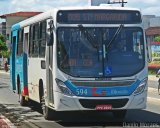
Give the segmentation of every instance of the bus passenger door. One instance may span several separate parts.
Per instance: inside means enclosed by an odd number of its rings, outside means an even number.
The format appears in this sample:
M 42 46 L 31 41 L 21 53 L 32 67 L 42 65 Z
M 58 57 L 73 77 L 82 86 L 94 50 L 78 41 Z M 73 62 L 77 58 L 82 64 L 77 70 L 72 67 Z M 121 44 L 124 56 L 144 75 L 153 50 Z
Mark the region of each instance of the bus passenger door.
M 46 83 L 47 87 L 46 85 L 47 89 L 46 87 L 47 91 L 47 98 L 49 102 L 49 104 L 53 104 L 52 105 L 54 104 L 54 100 L 53 87 L 53 45 L 48 45 L 46 51 L 47 49 L 46 54 Z M 48 37 L 47 41 L 47 45 L 49 40 L 50 43 L 50 38 L 52 33 L 53 34 L 52 20 L 48 19 L 47 22 L 47 39 Z
M 10 60 L 10 77 L 12 86 L 11 87 L 15 92 L 16 89 L 16 73 L 15 75 L 16 71 L 16 65 L 15 64 L 16 60 L 15 62 L 16 58 L 16 50 L 17 44 L 18 30 L 16 30 L 12 32 L 12 46 L 11 50 L 12 48 L 11 52 L 12 52 Z

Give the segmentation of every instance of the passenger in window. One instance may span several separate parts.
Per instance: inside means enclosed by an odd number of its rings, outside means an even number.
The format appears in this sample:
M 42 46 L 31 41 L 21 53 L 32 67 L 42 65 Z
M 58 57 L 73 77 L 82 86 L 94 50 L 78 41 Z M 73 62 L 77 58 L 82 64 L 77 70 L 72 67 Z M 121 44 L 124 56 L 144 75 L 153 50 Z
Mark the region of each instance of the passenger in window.
M 118 52 L 125 52 L 126 50 L 126 48 L 123 43 L 119 42 L 117 43 L 112 44 L 110 50 L 109 51 L 113 52 L 111 53 Z

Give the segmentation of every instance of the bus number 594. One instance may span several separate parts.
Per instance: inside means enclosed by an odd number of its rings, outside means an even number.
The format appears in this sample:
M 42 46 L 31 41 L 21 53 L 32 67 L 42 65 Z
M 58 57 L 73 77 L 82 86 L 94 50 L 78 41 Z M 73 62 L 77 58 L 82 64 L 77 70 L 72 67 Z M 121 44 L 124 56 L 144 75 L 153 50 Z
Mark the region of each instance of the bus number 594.
M 76 89 L 76 94 L 79 95 L 87 95 L 88 94 L 87 89 Z

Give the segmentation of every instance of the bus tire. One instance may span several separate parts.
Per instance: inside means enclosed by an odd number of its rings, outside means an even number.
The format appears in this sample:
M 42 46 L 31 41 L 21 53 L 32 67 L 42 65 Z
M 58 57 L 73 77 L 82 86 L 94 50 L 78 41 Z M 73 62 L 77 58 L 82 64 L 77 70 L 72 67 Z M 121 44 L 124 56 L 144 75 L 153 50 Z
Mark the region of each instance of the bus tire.
M 19 97 L 19 101 L 21 106 L 28 106 L 28 101 L 25 100 L 25 97 L 20 94 Z
M 18 75 L 17 80 L 17 89 L 19 97 L 19 102 L 21 106 L 27 106 L 28 104 L 29 103 L 25 100 L 25 96 L 22 96 L 20 89 L 20 77 Z
M 160 96 L 160 84 L 159 82 L 158 89 L 158 93 Z
M 46 120 L 48 120 L 52 119 L 52 110 L 48 107 L 46 106 L 44 96 L 42 96 L 41 103 L 42 107 L 43 115 Z
M 51 109 L 50 108 L 46 106 L 45 101 L 44 93 L 43 82 L 41 79 L 39 82 L 39 90 L 40 102 L 43 114 L 44 118 L 48 120 L 52 119 L 51 118 Z
M 127 111 L 128 110 L 116 110 L 112 111 L 114 117 L 118 119 L 124 119 L 126 115 Z

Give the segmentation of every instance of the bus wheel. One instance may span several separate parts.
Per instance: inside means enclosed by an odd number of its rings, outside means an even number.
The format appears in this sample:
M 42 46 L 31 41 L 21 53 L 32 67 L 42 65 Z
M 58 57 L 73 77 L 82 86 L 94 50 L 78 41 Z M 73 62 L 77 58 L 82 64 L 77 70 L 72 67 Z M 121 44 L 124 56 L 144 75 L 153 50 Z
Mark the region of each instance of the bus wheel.
M 115 110 L 113 111 L 112 112 L 114 117 L 120 119 L 124 119 L 126 114 L 127 110 Z
M 19 95 L 19 101 L 21 106 L 27 106 L 28 105 L 28 101 L 25 100 L 25 97 L 20 94 Z
M 158 93 L 160 96 L 160 84 L 159 82 L 158 89 Z
M 26 101 L 24 96 L 22 96 L 20 89 L 20 77 L 18 75 L 17 80 L 17 88 L 19 97 L 19 101 L 21 106 L 27 106 L 28 102 Z
M 50 120 L 52 117 L 52 112 L 50 108 L 45 105 L 45 100 L 44 96 L 42 96 L 41 103 L 42 107 L 43 115 L 45 119 Z

